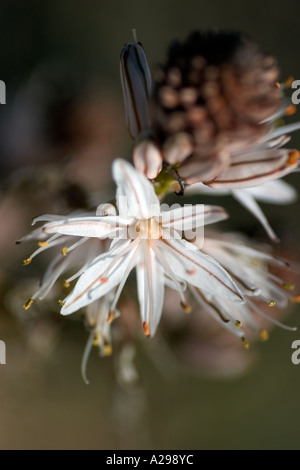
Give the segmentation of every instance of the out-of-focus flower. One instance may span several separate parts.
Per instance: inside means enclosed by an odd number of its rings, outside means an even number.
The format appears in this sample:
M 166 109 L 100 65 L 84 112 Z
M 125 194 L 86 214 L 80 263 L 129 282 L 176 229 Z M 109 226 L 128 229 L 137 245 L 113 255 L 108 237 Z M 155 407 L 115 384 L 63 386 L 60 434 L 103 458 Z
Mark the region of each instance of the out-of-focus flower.
M 295 201 L 297 197 L 297 192 L 291 185 L 284 181 L 279 179 L 280 180 L 268 181 L 267 183 L 249 188 L 233 189 L 219 189 L 211 188 L 201 183 L 196 183 L 190 186 L 185 189 L 185 194 L 190 195 L 201 194 L 218 196 L 231 195 L 237 200 L 259 220 L 272 240 L 278 241 L 277 237 L 269 223 L 268 220 L 256 200 L 263 202 L 281 205 L 289 204 Z
M 25 263 L 26 264 L 40 251 L 61 242 L 66 237 L 79 237 L 78 241 L 61 252 L 66 254 L 91 239 L 113 239 L 109 250 L 87 262 L 81 270 L 66 282 L 80 276 L 72 292 L 62 303 L 61 313 L 65 315 L 76 311 L 103 297 L 117 287 L 113 302 L 111 303 L 109 316 L 113 317 L 125 283 L 132 269 L 136 267 L 140 308 L 145 335 L 154 335 L 162 313 L 165 284 L 177 291 L 183 308 L 189 310 L 184 294 L 185 284 L 194 286 L 203 291 L 234 302 L 243 302 L 243 296 L 230 276 L 214 259 L 202 253 L 192 244 L 183 239 L 181 233 L 226 218 L 226 213 L 221 207 L 202 205 L 183 207 L 168 211 L 161 211 L 160 204 L 152 184 L 129 164 L 123 160 L 116 160 L 113 165 L 113 176 L 117 186 L 117 204 L 120 215 L 113 215 L 113 207 L 109 206 L 109 216 L 61 217 L 47 215 L 38 217 L 35 221 L 48 221 L 45 225 L 37 230 L 36 237 L 43 234 L 42 245 Z M 34 297 L 45 292 L 40 290 Z M 52 281 L 57 276 L 51 276 Z
M 121 56 L 121 72 L 127 121 L 131 134 L 137 140 L 134 152 L 134 163 L 137 169 L 151 179 L 157 177 L 163 159 L 168 168 L 176 170 L 178 176 L 188 185 L 200 181 L 213 187 L 232 188 L 250 187 L 281 177 L 298 167 L 299 151 L 280 148 L 290 139 L 286 134 L 300 127 L 300 123 L 274 128 L 274 121 L 283 115 L 294 113 L 295 107 L 286 105 L 278 79 L 278 70 L 273 58 L 262 54 L 256 45 L 247 36 L 234 32 L 193 32 L 184 43 L 175 43 L 170 47 L 168 59 L 155 73 L 153 93 L 150 97 L 151 76 L 144 52 L 141 61 L 138 44 L 130 43 L 124 47 Z
M 172 293 L 169 289 L 166 293 L 166 299 L 162 324 L 162 330 L 164 337 L 178 359 L 178 365 L 193 372 L 215 377 L 232 376 L 243 373 L 258 360 L 258 351 L 254 346 L 257 341 L 265 341 L 274 326 L 282 325 L 291 313 L 294 306 L 293 300 L 297 300 L 297 296 L 293 296 L 284 309 L 277 304 L 270 307 L 268 303 L 256 296 L 248 297 L 260 310 L 252 309 L 248 303 L 248 311 L 255 325 L 254 329 L 247 327 L 245 320 L 242 326 L 238 323 L 235 333 L 244 331 L 246 342 L 246 348 L 241 348 L 241 338 L 225 328 L 223 321 L 215 321 L 212 317 L 212 306 L 208 309 L 203 302 L 197 303 L 191 302 L 194 311 L 188 316 L 182 316 L 174 301 Z M 278 289 L 287 297 L 292 296 L 291 288 L 299 283 L 299 273 L 281 260 L 292 256 L 288 249 L 278 246 L 271 248 L 264 244 L 251 241 L 240 234 L 227 234 L 224 241 L 230 242 L 227 248 L 218 245 L 218 241 L 224 240 L 222 233 L 216 233 L 206 230 L 208 246 L 213 244 L 228 255 L 228 260 L 234 266 L 244 266 L 243 275 L 246 281 L 248 267 L 257 282 L 258 278 L 255 274 L 255 269 L 262 274 L 265 270 L 274 289 Z M 250 248 L 254 251 L 242 256 L 234 249 L 240 245 Z M 274 261 L 257 259 L 259 252 L 266 253 Z M 234 248 L 231 252 L 229 247 Z M 262 309 L 264 315 L 260 314 Z M 273 320 L 269 321 L 271 315 Z
M 217 260 L 230 274 L 243 294 L 246 303 L 238 306 L 227 300 L 220 301 L 213 295 L 204 295 L 196 288 L 192 287 L 192 292 L 199 304 L 207 310 L 227 329 L 237 336 L 241 337 L 246 347 L 248 347 L 248 342 L 245 338 L 244 326 L 254 332 L 260 331 L 261 339 L 267 339 L 268 335 L 265 329 L 260 329 L 256 319 L 258 315 L 267 318 L 270 322 L 289 330 L 297 329 L 283 325 L 266 311 L 266 307 L 271 308 L 275 306 L 285 310 L 291 297 L 290 290 L 294 289 L 294 285 L 289 284 L 272 272 L 276 268 L 287 268 L 289 263 L 272 255 L 265 247 L 259 246 L 255 247 L 246 242 L 241 235 L 230 234 L 222 237 L 211 234 L 205 237 L 202 251 Z

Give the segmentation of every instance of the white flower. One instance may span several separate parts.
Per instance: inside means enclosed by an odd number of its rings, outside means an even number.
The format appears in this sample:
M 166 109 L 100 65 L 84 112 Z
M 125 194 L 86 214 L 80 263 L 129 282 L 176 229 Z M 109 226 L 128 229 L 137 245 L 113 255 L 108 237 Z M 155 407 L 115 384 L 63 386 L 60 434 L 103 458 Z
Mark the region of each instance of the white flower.
M 185 195 L 203 194 L 219 196 L 228 195 L 230 194 L 257 218 L 263 226 L 271 239 L 275 241 L 279 241 L 274 231 L 270 225 L 265 215 L 256 200 L 263 202 L 281 205 L 289 204 L 295 201 L 297 197 L 297 192 L 291 185 L 280 179 L 268 181 L 257 186 L 247 188 L 233 189 L 218 189 L 212 188 L 201 183 L 196 183 L 188 187 L 185 191 Z
M 136 273 L 140 311 L 144 329 L 146 335 L 154 335 L 162 313 L 165 284 L 178 292 L 181 303 L 186 310 L 190 309 L 186 302 L 184 291 L 187 284 L 191 285 L 208 294 L 212 294 L 221 299 L 226 299 L 234 303 L 243 303 L 244 299 L 240 289 L 221 265 L 208 255 L 204 254 L 191 243 L 182 238 L 182 232 L 186 233 L 197 228 L 226 218 L 227 214 L 222 208 L 215 206 L 205 206 L 201 205 L 182 207 L 163 212 L 153 186 L 144 175 L 140 174 L 126 161 L 119 159 L 113 163 L 113 177 L 117 185 L 116 201 L 119 213 L 115 216 L 112 210 L 106 216 L 58 217 L 48 215 L 37 218 L 36 221 L 49 221 L 40 229 L 45 236 L 49 234 L 53 244 L 57 237 L 79 237 L 77 244 L 83 243 L 87 240 L 113 238 L 109 250 L 91 260 L 79 271 L 80 276 L 73 290 L 63 303 L 61 313 L 66 316 L 80 309 L 116 290 L 109 312 L 110 317 L 116 310 L 118 301 L 129 274 L 136 267 Z
M 262 339 L 267 339 L 267 332 L 259 326 L 256 317 L 260 315 L 275 324 L 285 329 L 293 331 L 297 329 L 285 325 L 269 314 L 268 310 L 275 306 L 283 309 L 287 308 L 291 290 L 294 286 L 285 282 L 272 272 L 272 267 L 283 271 L 288 269 L 288 262 L 275 257 L 270 253 L 266 251 L 265 246 L 252 247 L 240 235 L 232 234 L 225 236 L 211 234 L 205 237 L 202 251 L 217 260 L 230 274 L 243 294 L 246 303 L 237 305 L 226 299 L 219 299 L 213 295 L 200 292 L 195 286 L 190 289 L 200 305 L 208 310 L 219 323 L 234 334 L 241 337 L 246 347 L 249 346 L 245 336 L 244 326 L 255 332 L 260 331 Z

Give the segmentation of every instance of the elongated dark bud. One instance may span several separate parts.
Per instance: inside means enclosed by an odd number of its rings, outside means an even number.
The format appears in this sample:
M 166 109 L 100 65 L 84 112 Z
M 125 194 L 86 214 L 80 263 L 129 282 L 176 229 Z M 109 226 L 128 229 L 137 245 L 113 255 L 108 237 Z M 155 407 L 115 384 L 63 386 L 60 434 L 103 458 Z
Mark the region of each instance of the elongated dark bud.
M 152 84 L 151 75 L 146 56 L 143 48 L 140 42 L 129 42 L 123 48 L 120 57 L 120 72 L 125 108 L 126 124 L 132 138 L 136 140 L 144 133 L 150 130 L 151 124 L 149 109 L 149 99 L 151 94 Z
M 149 101 L 151 97 L 152 89 L 152 82 L 151 75 L 144 49 L 138 41 L 125 44 L 121 52 L 120 63 L 120 74 L 124 100 L 126 120 L 126 124 L 132 138 L 137 141 L 133 153 L 133 160 L 135 167 L 149 179 L 154 179 L 162 169 L 162 156 L 160 150 L 157 146 L 152 137 L 151 122 L 149 108 Z

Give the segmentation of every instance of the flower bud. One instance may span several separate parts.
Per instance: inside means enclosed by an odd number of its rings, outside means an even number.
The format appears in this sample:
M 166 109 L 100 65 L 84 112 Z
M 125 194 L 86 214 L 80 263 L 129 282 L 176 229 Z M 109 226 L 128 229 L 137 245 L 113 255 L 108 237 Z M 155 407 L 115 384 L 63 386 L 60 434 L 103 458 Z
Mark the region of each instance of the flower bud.
M 151 93 L 152 84 L 151 75 L 145 53 L 140 42 L 126 43 L 121 52 L 120 59 L 120 74 L 125 108 L 126 124 L 132 138 L 136 139 L 140 136 L 141 132 L 149 130 L 151 126 L 148 101 Z

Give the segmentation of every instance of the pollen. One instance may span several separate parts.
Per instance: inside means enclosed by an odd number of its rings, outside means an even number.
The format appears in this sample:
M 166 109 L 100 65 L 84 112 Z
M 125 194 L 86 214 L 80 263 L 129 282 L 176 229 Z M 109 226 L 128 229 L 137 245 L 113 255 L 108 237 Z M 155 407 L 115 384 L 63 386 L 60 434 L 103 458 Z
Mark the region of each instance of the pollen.
M 283 283 L 282 286 L 283 287 L 286 289 L 291 290 L 292 290 L 296 287 L 295 286 L 294 284 L 287 283 Z
M 62 300 L 58 300 L 58 303 L 61 307 L 64 306 L 65 302 Z
M 41 247 L 47 247 L 48 246 L 48 242 L 44 241 L 38 241 L 38 246 Z
M 30 258 L 25 259 L 22 261 L 22 265 L 25 266 L 30 264 L 32 260 L 32 258 L 28 257 Z
M 269 333 L 266 331 L 268 330 L 262 329 L 260 331 L 260 337 L 262 341 L 267 341 L 269 338 Z
M 293 151 L 289 153 L 288 162 L 287 160 L 287 165 L 293 165 L 297 163 L 300 156 L 300 152 L 296 151 Z
M 29 298 L 23 306 L 24 309 L 27 310 L 30 308 L 33 302 L 33 300 L 31 297 L 30 300 Z
M 292 76 L 291 76 L 284 82 L 284 85 L 286 88 L 290 88 L 294 81 L 294 77 Z
M 96 332 L 93 340 L 93 346 L 99 346 L 100 342 L 100 336 L 98 332 Z
M 183 308 L 186 313 L 190 313 L 192 311 L 192 307 L 184 302 L 181 301 L 180 304 L 182 308 Z
M 241 328 L 242 326 L 242 322 L 239 320 L 238 319 L 235 323 L 235 325 L 237 328 Z
M 62 255 L 65 256 L 66 256 L 68 252 L 68 248 L 67 247 L 63 247 L 61 250 Z
M 150 332 L 147 322 L 143 322 L 143 327 L 145 335 L 148 336 L 150 335 Z
M 269 304 L 268 303 L 269 307 L 272 307 L 276 305 L 276 302 L 273 300 L 271 300 Z
M 296 110 L 296 106 L 292 105 L 290 105 L 286 107 L 285 110 L 285 114 L 288 116 L 295 114 Z
M 69 282 L 65 280 L 63 283 L 63 287 L 68 288 L 70 287 L 70 282 Z
M 111 323 L 113 320 L 115 316 L 115 312 L 114 311 L 110 311 L 106 319 L 106 320 L 107 323 Z
M 108 344 L 104 346 L 103 350 L 104 356 L 111 356 L 113 351 L 112 345 L 110 344 Z
M 250 348 L 250 344 L 249 343 L 245 338 L 246 337 L 243 337 L 241 338 L 245 349 L 248 350 Z

